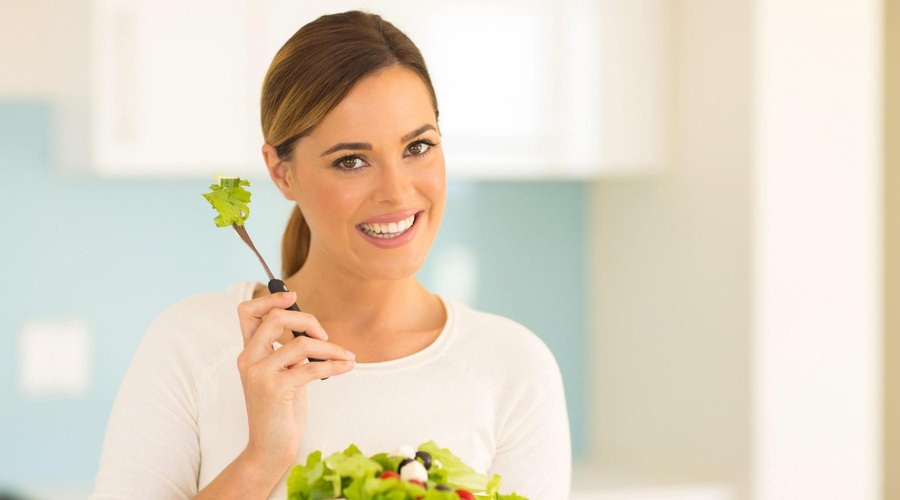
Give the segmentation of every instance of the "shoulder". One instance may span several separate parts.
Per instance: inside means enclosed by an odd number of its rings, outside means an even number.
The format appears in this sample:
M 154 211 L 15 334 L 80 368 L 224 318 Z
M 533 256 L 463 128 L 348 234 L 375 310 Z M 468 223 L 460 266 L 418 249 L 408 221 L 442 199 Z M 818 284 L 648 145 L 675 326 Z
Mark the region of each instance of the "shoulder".
M 246 293 L 252 293 L 253 283 L 237 283 L 224 291 L 197 294 L 180 300 L 160 313 L 151 324 L 141 342 L 141 349 L 154 351 L 163 349 L 171 353 L 177 353 L 194 358 L 201 355 L 207 359 L 242 345 L 237 309 L 238 305 L 249 298 Z
M 237 321 L 236 309 L 239 304 L 250 297 L 246 295 L 252 292 L 252 283 L 242 283 L 234 285 L 223 291 L 217 292 L 210 292 L 198 294 L 182 299 L 166 309 L 157 317 L 154 323 L 183 323 L 188 322 L 203 325 L 220 320 L 224 317 L 233 317 L 233 321 Z
M 519 379 L 556 379 L 560 377 L 557 362 L 551 351 L 539 336 L 525 326 L 509 318 L 496 314 L 476 310 L 463 304 L 445 299 L 452 311 L 455 330 L 456 346 L 464 351 L 466 357 L 485 367 L 493 367 L 494 371 Z

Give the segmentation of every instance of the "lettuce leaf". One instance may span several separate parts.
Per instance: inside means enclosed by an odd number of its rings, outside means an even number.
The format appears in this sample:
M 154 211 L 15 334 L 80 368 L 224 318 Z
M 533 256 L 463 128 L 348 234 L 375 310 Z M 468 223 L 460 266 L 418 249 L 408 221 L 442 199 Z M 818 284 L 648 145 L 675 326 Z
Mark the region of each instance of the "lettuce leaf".
M 453 491 L 441 491 L 434 488 L 438 484 L 445 484 L 454 489 L 465 489 L 476 493 L 476 498 L 480 500 L 528 500 L 516 494 L 504 495 L 499 494 L 501 477 L 495 474 L 490 478 L 473 470 L 447 449 L 439 447 L 436 443 L 430 441 L 419 447 L 419 451 L 425 451 L 431 454 L 434 464 L 429 471 L 428 488 L 424 488 L 418 484 L 393 478 L 379 478 L 380 473 L 385 470 L 396 471 L 402 457 L 395 457 L 382 453 L 367 457 L 353 444 L 342 452 L 335 453 L 323 459 L 320 450 L 310 453 L 304 465 L 297 465 L 292 468 L 287 479 L 288 500 L 321 500 L 339 498 L 350 500 L 458 500 L 458 495 Z
M 315 451 L 309 454 L 305 465 L 297 465 L 292 468 L 287 479 L 288 492 L 289 492 L 288 500 L 308 500 L 316 493 L 330 493 L 334 490 L 323 479 L 326 471 L 324 462 L 321 461 L 321 451 Z
M 383 470 L 387 470 L 394 471 L 398 470 L 400 464 L 405 458 L 397 456 L 392 456 L 386 453 L 379 453 L 372 456 L 371 459 L 377 462 L 382 466 Z
M 354 479 L 348 487 L 344 489 L 343 494 L 347 500 L 405 500 L 421 498 L 427 491 L 420 486 L 413 483 L 401 481 L 397 479 L 382 479 L 371 477 Z M 458 498 L 454 498 L 451 500 L 458 500 Z
M 442 491 L 434 489 L 429 489 L 423 498 L 426 500 L 459 500 L 459 496 L 453 491 Z
M 488 495 L 494 495 L 499 493 L 500 486 L 502 482 L 501 478 L 498 474 L 494 474 L 488 482 L 485 490 Z
M 442 467 L 446 472 L 446 481 L 448 485 L 455 489 L 465 489 L 474 492 L 482 492 L 487 490 L 488 480 L 487 476 L 479 473 L 468 466 L 460 459 L 447 449 L 439 447 L 434 441 L 429 441 L 419 446 L 419 451 L 425 451 L 431 454 L 432 460 L 436 460 L 440 462 Z
M 500 486 L 502 481 L 500 476 L 498 474 L 494 474 L 488 482 L 484 494 L 475 494 L 476 500 L 497 500 L 499 493 Z
M 219 214 L 214 220 L 217 227 L 222 227 L 229 226 L 233 223 L 242 226 L 250 214 L 248 203 L 249 204 L 252 194 L 243 187 L 250 184 L 249 180 L 239 180 L 236 186 L 230 187 L 224 187 L 220 184 L 214 184 L 210 186 L 211 192 L 202 195 Z
M 342 453 L 338 453 L 328 457 L 325 462 L 329 469 L 333 471 L 340 476 L 356 478 L 361 477 L 373 477 L 379 474 L 383 470 L 381 465 L 377 462 L 361 454 L 353 455 L 346 455 Z

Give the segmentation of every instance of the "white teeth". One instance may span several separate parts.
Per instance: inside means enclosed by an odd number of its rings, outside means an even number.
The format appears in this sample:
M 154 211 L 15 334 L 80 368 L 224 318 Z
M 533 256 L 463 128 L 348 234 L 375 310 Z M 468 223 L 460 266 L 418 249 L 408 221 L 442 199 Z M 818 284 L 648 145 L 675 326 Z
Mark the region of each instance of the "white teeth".
M 361 224 L 359 226 L 364 232 L 370 236 L 378 238 L 393 238 L 401 235 L 412 226 L 415 221 L 415 214 L 401 221 L 384 224 L 379 223 Z

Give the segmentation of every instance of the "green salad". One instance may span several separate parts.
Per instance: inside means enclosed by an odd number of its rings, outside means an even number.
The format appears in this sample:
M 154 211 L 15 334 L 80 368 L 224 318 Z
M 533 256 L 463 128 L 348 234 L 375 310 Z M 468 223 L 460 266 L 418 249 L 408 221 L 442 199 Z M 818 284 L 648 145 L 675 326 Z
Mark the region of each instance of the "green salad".
M 308 457 L 305 465 L 297 465 L 292 468 L 287 479 L 288 500 L 320 500 L 331 499 L 366 500 L 528 500 L 514 493 L 505 495 L 499 493 L 501 478 L 496 474 L 491 478 L 477 472 L 448 450 L 429 440 L 414 451 L 411 447 L 401 448 L 391 453 L 379 453 L 368 458 L 353 444 L 341 453 L 335 453 L 323 459 L 320 451 L 313 452 Z
M 249 205 L 251 193 L 243 188 L 250 185 L 249 180 L 241 179 L 239 177 L 216 174 L 214 183 L 210 187 L 211 191 L 202 195 L 219 214 L 214 220 L 217 227 L 226 227 L 235 224 L 241 227 L 249 216 Z

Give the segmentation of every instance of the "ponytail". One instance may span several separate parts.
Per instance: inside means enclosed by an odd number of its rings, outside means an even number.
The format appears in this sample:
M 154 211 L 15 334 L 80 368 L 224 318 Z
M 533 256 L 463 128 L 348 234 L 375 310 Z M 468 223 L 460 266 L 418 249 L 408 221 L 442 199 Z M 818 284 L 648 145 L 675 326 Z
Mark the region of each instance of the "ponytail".
M 308 225 L 306 224 L 299 206 L 295 206 L 285 229 L 282 245 L 282 277 L 285 278 L 289 277 L 296 273 L 303 265 L 308 255 L 311 235 Z

